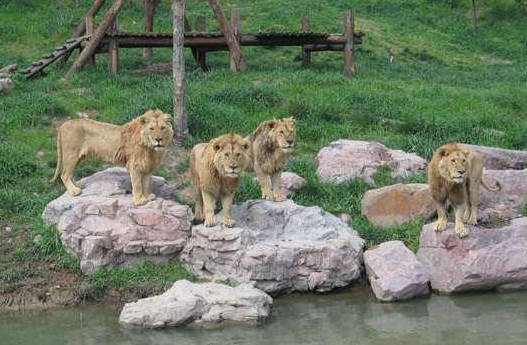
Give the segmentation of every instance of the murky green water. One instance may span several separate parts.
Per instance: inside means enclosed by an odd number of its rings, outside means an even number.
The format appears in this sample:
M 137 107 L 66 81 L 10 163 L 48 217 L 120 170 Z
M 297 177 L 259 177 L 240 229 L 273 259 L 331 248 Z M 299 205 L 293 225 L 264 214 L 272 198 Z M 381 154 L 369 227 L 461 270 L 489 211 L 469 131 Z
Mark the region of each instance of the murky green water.
M 192 344 L 264 344 L 268 345 L 317 344 L 331 345 L 336 344 L 473 344 L 482 345 L 527 344 L 527 292 L 504 294 L 480 294 L 451 297 L 435 296 L 406 303 L 382 304 L 375 301 L 368 291 L 349 291 L 328 295 L 306 295 L 288 296 L 276 299 L 272 317 L 261 326 L 253 327 L 234 326 L 213 330 L 200 330 L 186 328 L 142 331 L 124 329 L 117 324 L 119 308 L 110 306 L 89 306 L 76 308 L 41 311 L 11 312 L 0 313 L 0 345 L 24 344 L 49 345 L 68 344 L 94 345 L 173 344 L 181 345 Z

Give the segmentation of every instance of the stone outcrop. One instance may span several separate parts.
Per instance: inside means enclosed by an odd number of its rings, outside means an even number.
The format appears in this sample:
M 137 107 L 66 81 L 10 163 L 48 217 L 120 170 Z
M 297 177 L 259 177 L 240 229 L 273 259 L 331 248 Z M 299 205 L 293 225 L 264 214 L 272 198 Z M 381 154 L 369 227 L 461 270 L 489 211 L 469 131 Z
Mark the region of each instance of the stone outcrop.
M 401 300 L 405 300 L 429 294 L 429 277 L 423 265 L 419 262 L 414 254 L 400 241 L 391 241 L 382 243 L 364 253 L 364 263 L 366 268 L 366 272 L 375 296 L 380 300 L 386 302 L 391 302 Z
M 237 283 L 254 282 L 255 287 L 272 294 L 299 291 L 327 291 L 344 286 L 360 277 L 362 266 L 362 253 L 364 241 L 340 219 L 318 207 L 302 207 L 289 200 L 279 203 L 259 200 L 246 202 L 233 208 L 232 213 L 235 223 L 235 228 L 193 226 L 192 237 L 185 247 L 181 256 L 182 261 L 192 266 L 197 277 L 220 280 L 231 280 Z
M 436 210 L 432 197 L 427 184 L 397 184 L 370 190 L 366 192 L 362 200 L 362 215 L 366 217 L 371 224 L 385 228 L 389 228 L 397 226 L 420 219 L 428 219 L 433 216 Z
M 496 170 L 517 169 L 527 169 L 527 151 L 509 150 L 500 148 L 483 146 L 462 144 L 480 153 L 484 160 L 484 168 Z
M 321 149 L 317 156 L 317 176 L 323 181 L 339 184 L 354 179 L 361 179 L 370 185 L 375 185 L 373 177 L 381 166 L 388 166 L 391 171 L 392 178 L 407 178 L 417 174 L 425 173 L 427 163 L 425 159 L 413 153 L 409 153 L 399 150 L 392 150 L 377 142 L 360 141 L 340 139 Z
M 499 228 L 488 228 L 469 226 L 470 232 L 468 237 L 461 239 L 453 232 L 453 224 L 449 223 L 446 232 L 434 232 L 433 223 L 425 225 L 422 230 L 420 238 L 420 247 L 417 255 L 418 259 L 425 267 L 430 276 L 431 285 L 434 290 L 443 293 L 453 293 L 465 291 L 499 289 L 507 290 L 527 288 L 527 217 L 512 220 L 510 224 Z
M 153 189 L 156 199 L 142 206 L 135 206 L 132 201 L 130 177 L 124 168 L 110 168 L 80 180 L 79 183 L 84 187 L 81 195 L 74 197 L 66 193 L 48 204 L 44 210 L 43 218 L 49 224 L 57 225 L 63 244 L 68 251 L 79 259 L 82 272 L 86 274 L 92 273 L 102 267 L 122 266 L 127 267 L 139 264 L 146 259 L 156 263 L 170 260 L 178 255 L 185 245 L 191 233 L 192 212 L 190 208 L 173 201 L 173 190 L 166 185 L 163 178 L 153 177 Z
M 142 299 L 125 305 L 118 320 L 123 326 L 142 328 L 161 328 L 189 324 L 201 326 L 209 326 L 225 322 L 256 323 L 268 317 L 273 300 L 269 295 L 249 285 L 242 285 L 235 287 L 213 283 L 193 283 L 186 280 L 181 280 L 174 283 L 172 287 L 161 295 Z
M 300 189 L 306 185 L 306 180 L 298 175 L 294 173 L 290 172 L 284 172 L 281 174 L 280 187 L 283 195 L 290 197 L 294 196 Z

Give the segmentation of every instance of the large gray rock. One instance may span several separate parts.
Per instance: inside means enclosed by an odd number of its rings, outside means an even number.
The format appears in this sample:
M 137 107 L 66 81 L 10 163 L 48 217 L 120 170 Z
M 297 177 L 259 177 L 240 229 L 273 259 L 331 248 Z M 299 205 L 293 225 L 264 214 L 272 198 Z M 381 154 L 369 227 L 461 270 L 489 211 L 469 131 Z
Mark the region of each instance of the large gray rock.
M 254 282 L 255 287 L 270 293 L 285 293 L 295 291 L 326 291 L 347 285 L 354 280 L 360 277 L 362 265 L 362 253 L 364 242 L 357 233 L 335 216 L 326 212 L 319 207 L 302 207 L 289 200 L 279 203 L 259 200 L 246 202 L 233 208 L 232 213 L 235 223 L 235 228 L 224 228 L 220 226 L 208 228 L 202 225 L 194 226 L 192 230 L 192 237 L 185 247 L 181 256 L 182 261 L 191 265 L 198 277 L 223 280 L 229 279 L 237 283 Z
M 483 146 L 462 144 L 480 153 L 484 160 L 484 164 L 485 168 L 490 169 L 500 170 L 509 169 L 527 169 L 527 151 L 510 150 L 499 148 Z
M 433 216 L 436 211 L 434 202 L 427 184 L 396 184 L 381 188 L 368 190 L 363 197 L 362 202 L 362 215 L 366 217 L 371 224 L 384 228 L 389 228 L 397 226 L 420 219 L 428 219 Z
M 468 237 L 461 239 L 453 230 L 453 224 L 449 222 L 447 231 L 441 232 L 435 232 L 433 223 L 425 225 L 422 230 L 420 238 L 420 246 L 417 256 L 430 275 L 431 285 L 434 290 L 443 293 L 451 293 L 475 290 L 506 289 L 516 289 L 527 288 L 527 217 L 512 220 L 510 224 L 499 228 L 485 228 L 473 226 L 469 226 L 470 232 Z
M 390 302 L 409 299 L 429 294 L 429 276 L 424 267 L 417 259 L 415 255 L 400 241 L 391 241 L 382 243 L 364 253 L 364 263 L 366 268 L 366 272 L 375 296 L 380 300 L 386 302 Z
M 143 206 L 137 206 L 132 203 L 130 177 L 124 168 L 110 168 L 78 181 L 84 187 L 81 195 L 74 197 L 66 193 L 48 204 L 44 210 L 43 217 L 48 224 L 57 225 L 63 244 L 68 251 L 79 259 L 82 272 L 86 274 L 92 273 L 102 267 L 122 266 L 127 267 L 139 264 L 146 259 L 156 263 L 167 261 L 177 256 L 186 243 L 191 233 L 191 223 L 193 216 L 191 209 L 172 200 L 173 190 L 166 185 L 163 178 L 153 177 L 153 191 L 157 198 Z
M 281 176 L 280 185 L 281 190 L 283 195 L 290 197 L 294 196 L 300 189 L 306 185 L 306 180 L 298 175 L 294 173 L 290 172 L 282 172 Z
M 361 179 L 370 185 L 375 185 L 373 177 L 377 172 L 380 167 L 386 165 L 391 169 L 391 176 L 394 178 L 407 178 L 411 176 L 425 172 L 427 162 L 424 158 L 420 157 L 413 153 L 409 153 L 399 150 L 392 150 L 377 142 L 360 141 L 340 139 L 321 149 L 317 155 L 317 175 L 323 181 L 335 183 L 339 184 L 354 179 Z
M 243 285 L 236 287 L 231 287 L 223 284 L 209 283 L 193 283 L 186 280 L 181 280 L 174 283 L 172 287 L 161 295 L 142 299 L 135 302 L 125 304 L 118 321 L 125 326 L 143 328 L 160 328 L 188 324 L 204 326 L 221 323 L 227 321 L 249 323 L 257 323 L 268 316 L 273 301 L 269 295 L 249 285 Z

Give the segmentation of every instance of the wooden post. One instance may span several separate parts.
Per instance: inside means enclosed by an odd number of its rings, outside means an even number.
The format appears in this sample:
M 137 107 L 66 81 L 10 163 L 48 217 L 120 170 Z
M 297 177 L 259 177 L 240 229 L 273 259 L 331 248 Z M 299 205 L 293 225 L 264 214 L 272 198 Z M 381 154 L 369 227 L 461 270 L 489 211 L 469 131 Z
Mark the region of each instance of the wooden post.
M 343 27 L 346 40 L 344 47 L 344 60 L 345 58 L 344 74 L 347 76 L 351 76 L 356 75 L 357 71 L 355 60 L 354 41 L 354 18 L 353 13 L 350 11 L 346 13 Z
M 196 50 L 197 56 L 197 63 L 203 71 L 207 71 L 208 69 L 206 63 L 206 51 L 198 49 Z M 198 16 L 196 22 L 197 31 L 200 32 L 206 32 L 206 18 L 203 16 Z
M 222 11 L 219 5 L 218 0 L 208 0 L 209 3 L 218 21 L 221 30 L 226 39 L 229 50 L 234 62 L 237 71 L 242 71 L 246 70 L 247 66 L 243 57 L 240 45 L 236 39 L 225 16 Z
M 85 18 L 90 14 L 93 18 L 97 14 L 100 9 L 104 4 L 106 0 L 95 0 L 83 19 L 79 24 L 74 32 L 70 38 L 76 38 L 85 35 L 87 31 L 86 28 L 86 22 Z M 70 52 L 66 54 L 61 58 L 60 57 L 60 62 L 65 63 L 66 63 L 69 58 L 71 54 L 71 52 Z
M 88 14 L 85 19 L 86 25 L 86 33 L 92 36 L 93 36 L 94 28 L 94 17 L 92 14 Z M 95 56 L 93 55 L 91 55 L 87 60 L 85 65 L 95 65 L 96 61 L 95 60 Z M 91 41 L 91 36 L 90 39 Z
M 82 51 L 68 71 L 62 79 L 65 80 L 69 78 L 81 68 L 90 56 L 94 54 L 100 42 L 104 36 L 108 28 L 113 22 L 117 16 L 119 12 L 122 7 L 124 0 L 115 0 L 111 7 L 107 12 L 105 17 L 101 23 L 97 28 L 86 46 Z
M 144 7 L 145 11 L 145 32 L 149 33 L 153 32 L 154 24 L 154 18 L 156 9 L 158 5 L 161 0 L 143 0 Z M 153 48 L 143 48 L 143 57 L 147 58 L 153 56 Z
M 173 56 L 172 60 L 173 80 L 173 107 L 175 131 L 175 138 L 176 142 L 181 143 L 188 135 L 188 130 L 185 103 L 186 86 L 185 75 L 184 42 L 184 30 L 185 0 L 172 0 L 173 20 Z
M 115 40 L 110 40 L 108 47 L 108 66 L 110 74 L 114 74 L 118 73 L 119 67 L 119 57 L 118 42 Z M 118 32 L 118 23 L 116 17 L 109 29 L 108 32 L 113 34 Z
M 477 31 L 477 15 L 476 0 L 472 0 L 473 19 L 474 21 L 474 33 L 478 32 Z
M 307 50 L 307 49 L 306 45 L 303 45 L 302 48 L 302 55 L 301 53 L 302 59 L 302 66 L 305 67 L 311 65 L 311 52 Z M 310 31 L 310 19 L 307 17 L 302 17 L 301 20 L 301 24 L 302 32 L 305 33 L 309 33 Z
M 231 26 L 233 34 L 238 44 L 239 45 L 240 45 L 241 37 L 241 18 L 238 10 L 234 8 L 233 8 L 231 12 Z M 238 67 L 237 67 L 235 59 L 231 53 L 230 56 L 230 67 L 231 71 L 236 72 L 238 71 Z

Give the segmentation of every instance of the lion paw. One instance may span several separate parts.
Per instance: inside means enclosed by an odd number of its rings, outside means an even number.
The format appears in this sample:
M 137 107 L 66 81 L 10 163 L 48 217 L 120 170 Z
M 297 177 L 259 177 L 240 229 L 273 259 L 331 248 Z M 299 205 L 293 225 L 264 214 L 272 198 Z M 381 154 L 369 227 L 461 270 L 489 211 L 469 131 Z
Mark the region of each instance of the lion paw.
M 280 193 L 275 193 L 274 196 L 274 201 L 277 202 L 281 202 L 286 200 L 286 197 L 284 196 Z
M 446 221 L 442 220 L 438 220 L 435 225 L 434 227 L 435 231 L 439 232 L 441 231 L 445 231 L 447 227 L 447 225 Z
M 205 218 L 204 225 L 207 227 L 212 227 L 217 225 L 217 221 L 215 216 L 213 215 L 211 216 L 206 216 Z
M 153 201 L 156 197 L 155 194 L 151 193 L 147 196 L 147 200 L 149 201 Z
M 234 220 L 231 218 L 224 218 L 223 221 L 223 225 L 227 227 L 233 227 L 234 225 Z
M 195 214 L 194 218 L 199 221 L 205 220 L 204 219 L 204 215 L 202 210 L 195 210 Z
M 146 198 L 142 196 L 138 197 L 133 197 L 133 203 L 138 206 L 140 206 L 146 204 L 149 200 Z
M 77 196 L 81 194 L 82 193 L 82 189 L 76 186 L 71 187 L 73 188 L 68 189 L 69 194 L 71 194 L 73 196 Z
M 455 226 L 455 231 L 458 235 L 461 238 L 466 237 L 469 233 L 468 229 L 462 224 Z

